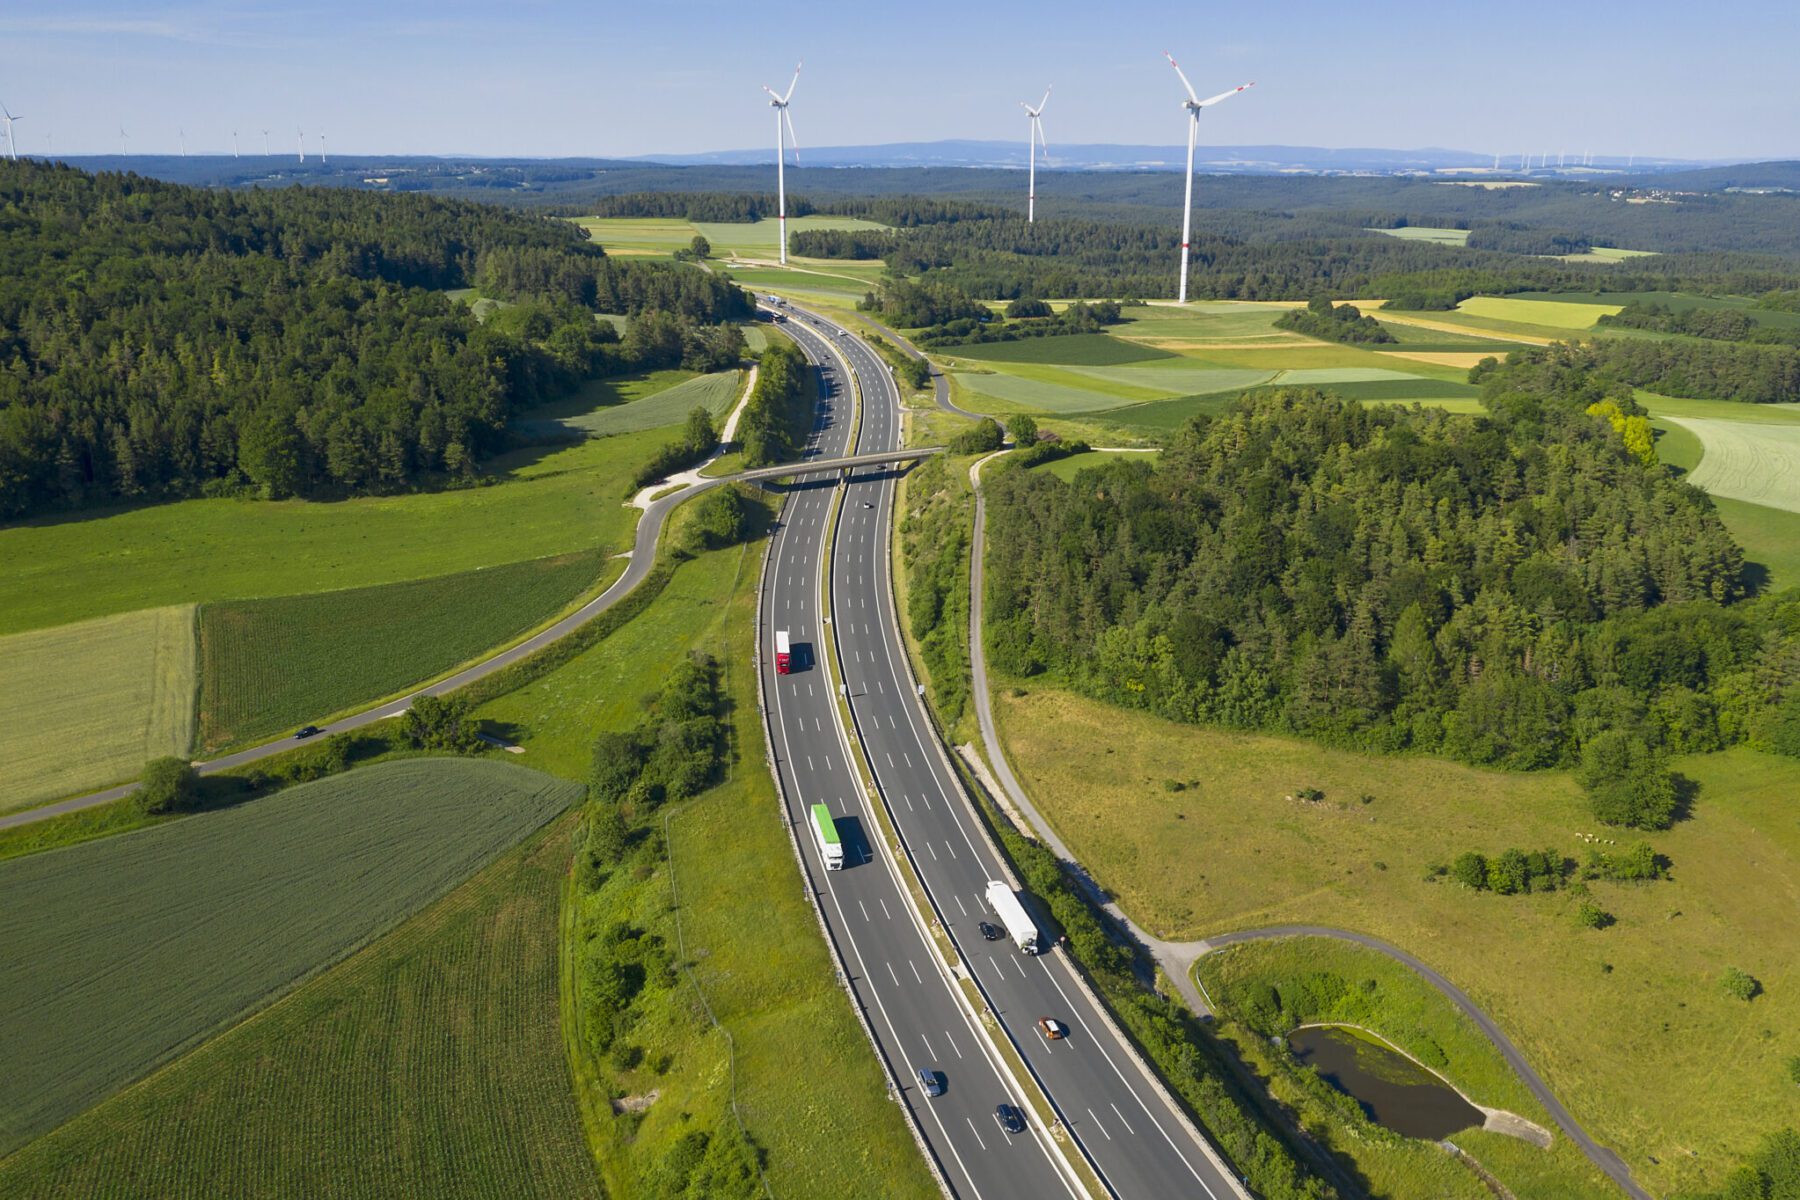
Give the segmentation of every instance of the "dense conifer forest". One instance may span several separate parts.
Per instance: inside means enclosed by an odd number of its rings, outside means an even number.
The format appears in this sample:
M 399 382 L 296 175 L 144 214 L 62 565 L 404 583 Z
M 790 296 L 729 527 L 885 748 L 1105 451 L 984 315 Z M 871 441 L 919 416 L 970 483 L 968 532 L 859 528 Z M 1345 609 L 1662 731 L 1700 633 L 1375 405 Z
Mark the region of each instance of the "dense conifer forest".
M 573 225 L 472 203 L 341 190 L 209 191 L 31 162 L 0 163 L 0 518 L 135 499 L 247 490 L 270 496 L 352 494 L 400 489 L 432 476 L 460 476 L 507 443 L 508 416 L 594 375 L 653 366 L 734 363 L 742 338 L 719 322 L 748 316 L 751 301 L 740 289 L 695 269 L 610 260 Z M 441 290 L 477 284 L 490 296 L 526 302 L 485 323 Z M 640 315 L 623 341 L 594 309 Z
M 1800 598 L 1748 596 L 1741 555 L 1706 498 L 1630 442 L 1638 410 L 1627 386 L 1607 377 L 1583 349 L 1559 345 L 1523 353 L 1481 372 L 1486 416 L 1363 406 L 1328 395 L 1295 391 L 1256 395 L 1179 431 L 1158 465 L 1118 460 L 1066 483 L 1046 472 L 991 472 L 988 621 L 994 662 L 1017 675 L 1056 672 L 1090 695 L 1187 721 L 1296 732 L 1355 747 L 1439 752 L 1468 762 L 1524 769 L 1574 764 L 1605 734 L 1595 752 L 1626 755 L 1702 751 L 1749 739 L 1785 750 L 1800 694 Z

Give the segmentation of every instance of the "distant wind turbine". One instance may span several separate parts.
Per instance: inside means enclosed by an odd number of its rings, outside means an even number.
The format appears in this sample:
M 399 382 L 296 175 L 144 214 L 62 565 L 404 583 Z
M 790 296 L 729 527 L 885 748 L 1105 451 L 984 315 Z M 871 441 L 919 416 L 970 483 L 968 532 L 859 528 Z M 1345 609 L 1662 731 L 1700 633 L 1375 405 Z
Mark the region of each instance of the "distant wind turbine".
M 263 136 L 265 151 L 264 149 L 265 157 L 270 156 L 269 130 L 265 128 L 261 131 Z
M 232 142 L 234 159 L 239 158 L 238 136 L 238 132 L 235 128 L 232 132 Z
M 779 262 L 784 266 L 788 261 L 787 218 L 785 203 L 785 159 L 787 140 L 793 141 L 797 166 L 799 161 L 797 139 L 794 135 L 789 112 L 789 102 L 796 86 L 802 64 L 797 64 L 794 76 L 786 93 L 778 94 L 764 84 L 763 89 L 770 97 L 769 103 L 777 112 L 779 255 Z
M 1028 224 L 1035 221 L 1035 165 L 1037 148 L 1042 144 L 1047 162 L 1048 156 L 1047 146 L 1041 126 L 1041 113 L 1046 106 L 1052 88 L 1048 86 L 1040 103 L 1035 109 L 1024 102 L 1019 103 L 1027 111 L 1029 120 L 1028 143 L 1029 166 L 1028 185 Z
M 180 151 L 180 156 L 186 158 L 185 133 L 185 129 L 178 129 L 178 135 Z
M 13 126 L 21 117 L 12 113 L 2 105 L 0 105 L 0 112 L 3 116 L 10 158 L 16 161 L 18 157 L 16 149 Z
M 298 126 L 296 131 L 297 139 L 298 161 L 303 164 L 305 162 L 304 151 L 304 135 L 303 131 Z
M 324 134 L 321 131 L 319 135 L 320 145 L 319 155 L 321 164 L 326 163 L 326 143 Z
M 1178 75 L 1189 98 L 1183 105 L 1189 116 L 1182 237 L 1180 251 L 1180 272 L 1177 303 L 1185 304 L 1187 290 L 1190 244 L 1194 157 L 1199 116 L 1202 109 L 1216 104 L 1255 85 L 1251 82 L 1201 101 L 1171 55 L 1165 52 L 1165 56 Z
M 128 154 L 128 135 L 122 126 L 119 131 L 121 142 L 121 156 Z

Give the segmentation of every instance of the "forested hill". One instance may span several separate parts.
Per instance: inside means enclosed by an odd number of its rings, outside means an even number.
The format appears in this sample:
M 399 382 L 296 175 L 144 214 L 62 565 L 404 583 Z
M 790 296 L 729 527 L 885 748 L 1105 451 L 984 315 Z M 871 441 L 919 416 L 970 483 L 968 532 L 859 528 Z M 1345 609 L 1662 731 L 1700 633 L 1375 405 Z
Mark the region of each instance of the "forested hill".
M 119 500 L 249 489 L 270 496 L 397 490 L 428 476 L 467 474 L 480 458 L 504 446 L 509 414 L 596 374 L 691 359 L 704 366 L 736 357 L 742 338 L 716 323 L 749 315 L 749 297 L 699 269 L 613 261 L 568 223 L 464 202 L 336 190 L 209 191 L 32 162 L 0 162 L 0 519 Z M 438 291 L 477 283 L 490 295 L 528 302 L 486 325 Z M 629 313 L 664 312 L 623 343 L 593 309 Z
M 1290 731 L 1366 748 L 1431 750 L 1475 762 L 1523 769 L 1571 763 L 1600 732 L 1614 730 L 1671 753 L 1704 750 L 1748 737 L 1784 702 L 1800 705 L 1800 643 L 1792 600 L 1741 601 L 1741 554 L 1705 497 L 1655 462 L 1627 389 L 1600 381 L 1569 347 L 1552 347 L 1487 373 L 1483 390 L 1491 415 L 1471 418 L 1429 409 L 1375 409 L 1312 392 L 1261 395 L 1183 429 L 1157 465 L 1121 460 L 1065 483 L 1047 472 L 990 472 L 989 633 L 994 663 L 1020 675 L 1052 670 L 1093 695 L 1183 720 Z

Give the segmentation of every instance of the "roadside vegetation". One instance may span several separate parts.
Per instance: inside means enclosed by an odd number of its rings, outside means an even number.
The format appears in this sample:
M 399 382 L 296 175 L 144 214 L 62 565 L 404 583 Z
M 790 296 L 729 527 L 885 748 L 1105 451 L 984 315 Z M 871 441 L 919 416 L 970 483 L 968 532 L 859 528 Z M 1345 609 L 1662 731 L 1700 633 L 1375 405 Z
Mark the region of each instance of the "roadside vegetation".
M 221 1192 L 238 1197 L 289 1197 L 328 1187 L 333 1196 L 379 1197 L 422 1192 L 477 1197 L 548 1195 L 596 1198 L 603 1194 L 587 1152 L 558 1027 L 558 906 L 564 888 L 572 816 L 510 851 L 389 934 L 255 1016 L 0 1163 L 0 1192 L 47 1197 L 100 1197 Z
M 11 1064 L 0 1087 L 0 1149 L 10 1151 L 64 1122 L 279 995 L 404 919 L 570 805 L 580 789 L 542 774 L 501 763 L 424 759 L 380 765 L 292 789 L 264 800 L 0 865 L 0 984 L 10 1001 L 0 1019 Z

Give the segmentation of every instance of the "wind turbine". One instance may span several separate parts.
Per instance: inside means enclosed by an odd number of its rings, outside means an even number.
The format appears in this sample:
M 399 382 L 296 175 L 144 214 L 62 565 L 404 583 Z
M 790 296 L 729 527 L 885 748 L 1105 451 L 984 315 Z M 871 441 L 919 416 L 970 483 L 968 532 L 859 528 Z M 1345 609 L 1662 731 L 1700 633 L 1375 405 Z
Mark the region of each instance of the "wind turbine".
M 121 156 L 128 154 L 128 135 L 122 126 L 119 131 L 121 142 Z
M 261 131 L 263 136 L 265 151 L 265 157 L 270 156 L 269 130 L 265 128 Z
M 1183 105 L 1189 115 L 1182 238 L 1181 243 L 1178 303 L 1185 304 L 1186 300 L 1190 246 L 1192 189 L 1194 158 L 1199 116 L 1202 109 L 1216 104 L 1255 85 L 1251 82 L 1201 101 L 1171 55 L 1165 52 L 1165 56 L 1180 78 L 1189 98 Z
M 1028 145 L 1029 158 L 1028 207 L 1028 223 L 1034 223 L 1035 201 L 1035 163 L 1037 147 L 1042 144 L 1046 159 L 1048 158 L 1047 143 L 1044 138 L 1041 126 L 1041 113 L 1046 106 L 1051 89 L 1047 87 L 1044 97 L 1035 109 L 1024 102 L 1019 102 L 1028 114 L 1029 122 Z
M 186 158 L 185 135 L 185 130 L 182 128 L 178 130 L 178 135 L 180 150 L 180 156 Z
M 770 97 L 770 105 L 777 113 L 779 252 L 779 261 L 783 266 L 788 262 L 784 172 L 787 140 L 793 140 L 797 166 L 799 161 L 799 153 L 788 110 L 791 97 L 796 85 L 802 64 L 797 64 L 794 76 L 786 93 L 778 94 L 764 84 L 763 89 Z
M 235 128 L 232 132 L 233 155 L 235 159 L 239 158 L 238 137 L 238 132 Z
M 14 136 L 13 125 L 20 117 L 12 113 L 2 105 L 0 105 L 0 113 L 3 117 L 8 145 L 9 155 L 14 161 L 18 158 Z
M 297 137 L 298 160 L 302 165 L 305 161 L 304 152 L 304 136 L 303 131 L 298 126 L 296 131 Z
M 325 164 L 327 160 L 326 157 L 326 147 L 325 136 L 321 130 L 319 135 L 320 143 L 320 147 L 319 156 L 321 164 Z

